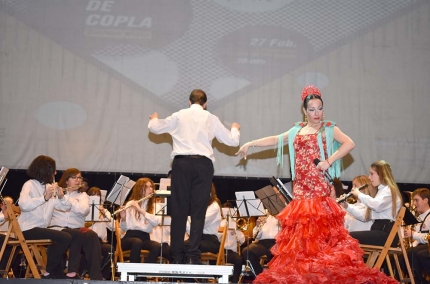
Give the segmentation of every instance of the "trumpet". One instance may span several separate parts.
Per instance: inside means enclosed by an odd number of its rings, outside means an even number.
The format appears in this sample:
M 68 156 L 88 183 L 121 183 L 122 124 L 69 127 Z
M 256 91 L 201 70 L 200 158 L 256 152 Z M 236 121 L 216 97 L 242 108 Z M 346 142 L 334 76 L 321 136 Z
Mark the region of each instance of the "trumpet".
M 122 212 L 122 211 L 127 209 L 132 206 L 131 205 L 130 203 L 125 206 L 113 212 L 113 215 L 117 215 L 115 214 Z M 153 193 L 151 194 L 150 194 L 136 201 L 138 202 L 138 203 L 148 199 L 152 197 L 155 194 Z
M 243 231 L 247 230 L 248 226 L 248 221 L 244 218 L 238 218 L 236 222 L 236 227 L 238 230 L 242 230 Z

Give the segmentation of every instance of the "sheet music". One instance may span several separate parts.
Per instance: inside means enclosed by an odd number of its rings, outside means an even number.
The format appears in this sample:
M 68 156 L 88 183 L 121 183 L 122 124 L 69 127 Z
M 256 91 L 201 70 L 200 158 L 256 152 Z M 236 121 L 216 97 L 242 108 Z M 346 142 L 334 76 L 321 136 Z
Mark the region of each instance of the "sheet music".
M 167 178 L 161 178 L 160 181 L 159 189 L 158 189 L 161 193 L 161 191 L 165 191 L 169 189 L 167 188 L 170 187 L 171 183 L 171 179 Z
M 106 199 L 107 194 L 107 190 L 100 190 L 101 194 L 101 204 L 104 204 L 104 202 Z
M 1 187 L 9 170 L 8 168 L 4 167 L 2 167 L 0 171 L 0 187 Z
M 106 201 L 108 201 L 117 205 L 122 206 L 125 201 L 130 191 L 135 184 L 136 182 L 132 180 L 125 176 L 121 175 L 118 180 L 114 185 L 112 189 L 106 199 Z
M 227 218 L 228 215 L 228 229 L 236 229 L 236 219 L 231 217 L 233 216 L 235 211 L 234 210 L 233 208 L 221 208 L 224 217 Z
M 256 199 L 255 195 L 253 191 L 244 191 L 242 192 L 237 192 L 235 193 L 237 201 L 236 201 L 240 215 L 241 216 L 245 217 L 252 216 L 261 216 L 265 215 L 265 210 L 263 204 L 260 199 Z M 248 213 L 247 211 L 248 208 Z

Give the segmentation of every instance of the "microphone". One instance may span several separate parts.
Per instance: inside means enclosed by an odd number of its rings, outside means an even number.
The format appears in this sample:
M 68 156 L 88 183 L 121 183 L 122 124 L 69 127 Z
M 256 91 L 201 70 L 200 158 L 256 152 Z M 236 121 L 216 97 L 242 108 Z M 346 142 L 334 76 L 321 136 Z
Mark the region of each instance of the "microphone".
M 351 193 L 347 193 L 349 194 L 344 194 L 338 198 L 336 200 L 337 203 L 341 203 L 345 201 L 352 196 L 354 195 Z M 367 184 L 365 184 L 361 186 L 357 189 L 360 191 L 369 185 Z
M 325 171 L 324 174 L 326 179 L 328 179 L 328 180 L 332 185 L 334 181 L 333 180 L 327 171 Z M 316 166 L 320 163 L 320 161 L 317 157 L 315 160 L 314 158 L 314 162 Z

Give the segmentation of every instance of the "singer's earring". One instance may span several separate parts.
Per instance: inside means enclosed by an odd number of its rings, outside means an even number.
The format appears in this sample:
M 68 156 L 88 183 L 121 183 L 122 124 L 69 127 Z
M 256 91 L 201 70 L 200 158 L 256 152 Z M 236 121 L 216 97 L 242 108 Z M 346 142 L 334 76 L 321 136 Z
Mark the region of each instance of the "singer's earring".
M 307 117 L 307 115 L 305 115 L 304 122 L 307 123 L 308 122 Z
M 322 119 L 323 120 L 325 120 L 325 112 L 323 112 Z

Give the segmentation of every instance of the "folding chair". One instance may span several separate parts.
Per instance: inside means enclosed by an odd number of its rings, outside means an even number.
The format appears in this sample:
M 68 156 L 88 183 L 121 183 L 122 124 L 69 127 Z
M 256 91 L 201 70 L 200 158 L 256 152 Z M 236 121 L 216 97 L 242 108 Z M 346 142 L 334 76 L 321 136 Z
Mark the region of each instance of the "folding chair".
M 34 278 L 40 279 L 42 274 L 46 271 L 46 264 L 39 249 L 42 246 L 46 246 L 52 244 L 52 241 L 48 239 L 34 240 L 25 240 L 23 234 L 16 217 L 17 213 L 13 210 L 12 206 L 7 205 L 7 216 L 9 223 L 8 230 L 4 242 L 0 251 L 0 259 L 2 258 L 6 248 L 6 246 L 12 246 L 11 252 L 5 271 L 8 272 L 11 266 L 13 258 L 17 248 L 21 247 L 28 265 L 25 277 L 26 278 L 30 277 L 29 276 L 30 271 Z
M 401 227 L 402 222 L 406 211 L 406 207 L 402 206 L 398 214 L 394 224 L 384 245 L 382 246 L 378 246 L 361 244 L 360 246 L 368 257 L 367 258 L 366 265 L 371 268 L 375 267 L 380 269 L 385 259 L 387 264 L 390 275 L 393 279 L 395 276 L 391 261 L 390 256 L 392 256 L 395 262 L 399 277 L 401 283 L 410 283 L 415 284 L 409 261 L 405 247 L 403 242 L 401 241 L 400 242 L 400 247 L 390 247 L 397 233 L 400 240 L 402 240 Z M 404 260 L 407 270 L 407 276 L 401 268 L 399 260 L 399 256 L 403 256 Z

